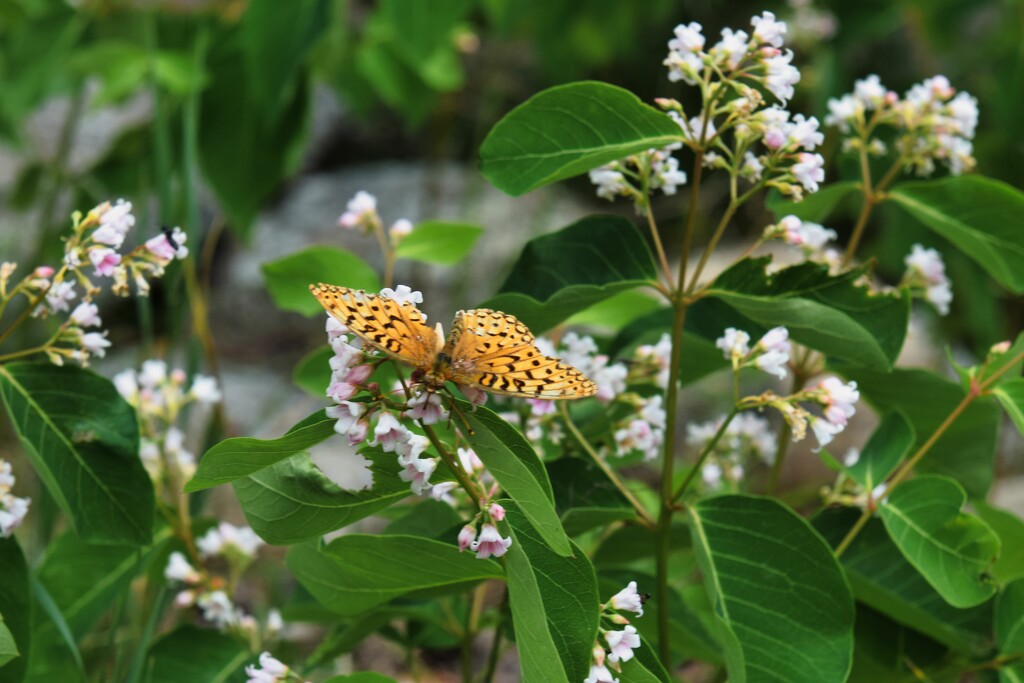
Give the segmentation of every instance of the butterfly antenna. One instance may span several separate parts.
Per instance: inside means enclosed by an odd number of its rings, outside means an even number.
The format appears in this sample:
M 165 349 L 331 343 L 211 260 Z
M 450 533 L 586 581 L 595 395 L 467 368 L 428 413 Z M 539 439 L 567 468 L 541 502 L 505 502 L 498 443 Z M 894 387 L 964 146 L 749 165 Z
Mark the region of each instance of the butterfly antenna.
M 466 429 L 468 436 L 475 436 L 475 431 L 470 425 L 464 413 L 457 405 L 456 398 L 449 388 L 445 387 L 443 392 L 449 397 L 449 406 L 450 410 L 449 421 L 449 428 L 451 424 L 452 415 L 456 415 L 460 420 Z

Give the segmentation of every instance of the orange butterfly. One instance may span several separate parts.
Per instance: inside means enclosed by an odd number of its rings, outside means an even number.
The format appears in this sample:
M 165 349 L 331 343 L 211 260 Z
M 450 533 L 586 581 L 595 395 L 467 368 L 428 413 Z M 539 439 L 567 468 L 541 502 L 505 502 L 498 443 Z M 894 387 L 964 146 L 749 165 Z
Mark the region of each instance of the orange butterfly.
M 487 309 L 478 309 L 456 312 L 450 335 L 445 340 L 440 323 L 434 328 L 429 327 L 422 312 L 413 305 L 363 291 L 320 283 L 309 287 L 312 293 L 330 314 L 366 343 L 393 358 L 412 366 L 422 373 L 424 384 L 432 390 L 442 389 L 446 381 L 496 394 L 516 397 L 550 399 L 572 399 L 593 396 L 597 390 L 597 385 L 574 367 L 542 354 L 535 344 L 535 338 L 523 323 L 511 315 Z

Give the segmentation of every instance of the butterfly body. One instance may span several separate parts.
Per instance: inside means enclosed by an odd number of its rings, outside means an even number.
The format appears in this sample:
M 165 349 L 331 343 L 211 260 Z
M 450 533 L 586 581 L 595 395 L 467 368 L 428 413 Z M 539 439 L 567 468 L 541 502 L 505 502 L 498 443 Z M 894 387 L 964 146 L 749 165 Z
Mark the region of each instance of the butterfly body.
M 596 394 L 596 385 L 575 368 L 545 355 L 536 347 L 534 337 L 522 322 L 511 315 L 488 309 L 457 311 L 449 336 L 445 339 L 440 324 L 432 329 L 426 323 L 426 316 L 410 303 L 403 303 L 361 290 L 320 284 L 310 286 L 311 291 L 328 312 L 367 344 L 393 358 L 413 366 L 429 391 L 441 389 L 448 382 L 497 394 L 530 398 L 559 399 L 582 398 Z

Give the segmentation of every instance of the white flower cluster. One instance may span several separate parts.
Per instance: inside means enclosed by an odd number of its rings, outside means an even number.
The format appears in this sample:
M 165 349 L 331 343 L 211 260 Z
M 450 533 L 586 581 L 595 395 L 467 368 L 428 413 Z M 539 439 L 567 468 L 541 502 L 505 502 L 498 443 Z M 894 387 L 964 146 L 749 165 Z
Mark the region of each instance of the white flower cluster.
M 829 377 L 814 386 L 788 397 L 769 397 L 765 404 L 779 410 L 791 429 L 793 441 L 801 441 L 805 436 L 809 425 L 822 448 L 831 442 L 835 436 L 844 430 L 849 420 L 856 412 L 856 404 L 860 397 L 856 382 L 843 383 L 838 377 Z M 819 406 L 823 414 L 820 416 L 810 413 L 800 402 Z
M 471 550 L 475 552 L 478 559 L 486 559 L 490 557 L 501 557 L 507 552 L 512 543 L 511 537 L 502 537 L 494 523 L 504 520 L 506 512 L 503 507 L 496 503 L 491 503 L 460 531 L 457 540 L 460 551 Z M 478 535 L 476 528 L 476 524 L 481 518 L 484 520 Z
M 800 249 L 805 259 L 829 265 L 832 270 L 840 266 L 842 257 L 838 250 L 828 245 L 837 238 L 837 233 L 833 230 L 816 223 L 805 221 L 793 215 L 786 215 L 775 224 L 767 226 L 763 234 L 763 239 L 767 240 L 778 239 L 789 245 Z
M 359 230 L 365 234 L 371 233 L 383 226 L 377 207 L 377 197 L 365 191 L 360 191 L 347 203 L 346 210 L 338 217 L 338 226 L 351 230 Z M 408 219 L 403 218 L 396 221 L 388 230 L 389 241 L 392 247 L 396 246 L 407 236 L 412 233 L 414 226 Z
M 0 458 L 0 537 L 6 538 L 11 536 L 16 528 L 22 523 L 29 509 L 31 499 L 24 497 L 16 497 L 11 492 L 16 480 L 12 473 L 12 468 L 10 462 Z
M 215 378 L 199 374 L 195 375 L 186 391 L 187 375 L 182 369 L 169 370 L 166 361 L 152 359 L 143 362 L 141 370 L 127 369 L 116 374 L 112 380 L 118 392 L 138 413 L 141 428 L 140 457 L 151 478 L 159 482 L 165 475 L 168 464 L 174 467 L 179 483 L 191 478 L 196 469 L 196 457 L 185 446 L 186 435 L 176 424 L 180 411 L 190 403 L 212 405 L 222 401 L 222 395 Z
M 978 120 L 977 99 L 965 92 L 957 93 L 946 77 L 938 75 L 912 86 L 901 99 L 898 94 L 885 88 L 876 74 L 855 82 L 854 91 L 828 103 L 830 113 L 825 120 L 826 124 L 837 127 L 843 134 L 853 134 L 843 143 L 846 148 L 863 148 L 873 154 L 880 155 L 886 152 L 886 145 L 874 135 L 878 126 L 883 125 L 895 128 L 899 133 L 895 145 L 905 167 L 925 176 L 934 173 L 936 160 L 944 163 L 954 176 L 973 169 L 975 162 L 972 143 Z
M 669 384 L 672 347 L 670 335 L 667 333 L 663 333 L 656 344 L 638 346 L 634 354 L 633 364 L 630 369 L 630 377 L 637 379 L 649 377 L 659 389 L 667 389 Z
M 774 462 L 776 450 L 776 438 L 766 418 L 745 412 L 737 415 L 732 419 L 704 462 L 701 471 L 703 481 L 712 490 L 720 489 L 726 481 L 732 485 L 738 484 L 744 478 L 746 463 L 750 460 L 758 460 L 770 465 Z M 725 416 L 715 420 L 687 425 L 686 443 L 703 451 L 721 427 Z
M 596 396 L 599 401 L 606 403 L 613 400 L 620 394 L 625 391 L 628 368 L 623 363 L 611 363 L 608 355 L 598 353 L 598 347 L 594 339 L 587 335 L 580 335 L 574 332 L 569 332 L 562 337 L 559 353 L 555 353 L 549 342 L 538 340 L 538 347 L 547 355 L 560 357 L 595 382 L 598 388 Z
M 248 677 L 247 683 L 283 683 L 291 681 L 298 682 L 303 680 L 295 672 L 286 665 L 272 656 L 269 652 L 262 652 L 259 657 L 259 665 L 246 665 L 245 672 Z
M 679 186 L 684 185 L 687 181 L 687 174 L 679 169 L 679 160 L 672 156 L 672 152 L 682 148 L 682 143 L 676 143 L 661 149 L 651 149 L 591 170 L 589 176 L 591 182 L 597 186 L 597 196 L 612 201 L 619 197 L 625 197 L 633 200 L 638 213 L 644 211 L 646 198 L 650 191 L 660 190 L 666 195 L 675 195 Z
M 951 288 L 951 282 L 946 274 L 943 260 L 941 254 L 934 249 L 926 248 L 919 244 L 914 244 L 911 252 L 905 259 L 905 263 L 908 269 L 901 284 L 912 289 L 922 290 L 924 299 L 931 303 L 940 314 L 944 316 L 948 314 L 953 295 Z
M 624 456 L 636 450 L 641 453 L 645 461 L 653 460 L 658 456 L 664 443 L 664 433 L 666 426 L 666 412 L 663 406 L 663 397 L 659 394 L 645 399 L 639 397 L 634 401 L 637 405 L 637 413 L 619 423 L 614 430 L 614 438 L 617 455 Z
M 628 619 L 618 612 L 623 611 L 635 613 L 639 616 L 643 616 L 643 603 L 645 598 L 638 593 L 636 581 L 631 581 L 625 588 L 611 598 L 602 608 L 601 617 L 617 626 L 625 626 L 622 630 L 599 628 L 599 632 L 607 644 L 606 648 L 596 641 L 592 653 L 592 658 L 589 674 L 583 683 L 619 683 L 611 671 L 621 672 L 621 665 L 634 657 L 634 650 L 641 647 L 641 640 L 636 628 L 630 625 Z
M 716 340 L 716 347 L 722 350 L 725 358 L 731 361 L 735 372 L 744 367 L 753 367 L 782 379 L 786 378 L 791 348 L 788 338 L 788 330 L 783 327 L 777 327 L 768 331 L 751 350 L 749 345 L 750 335 L 746 332 L 733 328 L 727 328 L 722 336 Z

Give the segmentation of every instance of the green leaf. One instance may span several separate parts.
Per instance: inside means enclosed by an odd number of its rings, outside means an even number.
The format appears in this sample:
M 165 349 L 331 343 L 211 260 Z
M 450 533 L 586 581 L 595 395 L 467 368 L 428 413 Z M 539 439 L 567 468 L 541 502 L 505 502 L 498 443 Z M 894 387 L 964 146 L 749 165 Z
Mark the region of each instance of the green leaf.
M 152 483 L 139 458 L 139 437 L 134 409 L 121 397 L 107 379 L 81 368 L 19 363 L 0 367 L 0 393 L 18 435 L 38 474 L 80 538 L 99 543 L 144 545 L 151 540 L 155 505 Z
M 766 204 L 777 220 L 787 215 L 794 215 L 803 220 L 818 223 L 826 222 L 826 219 L 833 218 L 838 207 L 845 204 L 849 198 L 855 194 L 859 194 L 862 184 L 857 181 L 840 181 L 829 184 L 818 191 L 807 195 L 800 202 L 793 202 L 777 191 L 771 191 L 768 195 Z
M 250 678 L 245 674 L 243 666 L 256 660 L 243 645 L 231 637 L 211 629 L 185 625 L 178 628 L 154 643 L 149 652 L 146 683 L 180 683 L 184 681 L 202 681 L 206 683 L 244 683 Z
M 302 357 L 297 364 L 292 375 L 292 380 L 295 385 L 317 398 L 322 398 L 330 382 L 331 371 L 329 365 L 329 360 L 335 354 L 329 345 L 320 345 Z
M 998 558 L 989 571 L 1000 584 L 1005 584 L 1015 579 L 1024 577 L 1024 521 L 1019 516 L 981 501 L 975 500 L 970 502 L 977 515 L 996 533 L 1000 540 L 1001 550 Z
M 461 527 L 465 522 L 459 512 L 449 504 L 429 498 L 406 508 L 408 512 L 388 525 L 383 533 L 390 535 L 414 535 L 438 539 L 452 529 Z
M 53 639 L 65 647 L 59 650 L 59 656 L 63 657 L 69 652 L 75 665 L 75 671 L 80 677 L 85 678 L 86 674 L 84 663 L 76 639 L 59 608 L 45 587 L 33 576 L 31 582 L 32 593 L 40 607 L 56 630 L 60 639 Z M 39 644 L 45 640 L 34 634 L 34 640 L 37 645 L 36 654 L 40 651 Z M 37 672 L 33 671 L 33 675 Z
M 381 288 L 377 273 L 359 257 L 352 253 L 339 248 L 322 246 L 314 246 L 261 265 L 266 286 L 279 309 L 300 313 L 308 317 L 324 314 L 324 309 L 310 292 L 309 285 L 321 282 L 374 292 Z
M 596 527 L 606 527 L 616 521 L 636 519 L 636 514 L 631 505 L 605 474 L 592 464 L 579 458 L 564 457 L 547 464 L 546 468 L 552 485 L 557 511 L 561 515 L 562 523 L 567 535 L 576 536 Z
M 287 564 L 301 584 L 322 604 L 342 615 L 355 615 L 396 598 L 410 594 L 431 595 L 461 591 L 483 580 L 504 577 L 501 567 L 495 561 L 478 559 L 471 553 L 460 552 L 454 541 L 442 542 L 417 536 L 349 534 L 339 537 L 324 546 L 316 540 L 296 545 L 288 551 Z
M 0 616 L 0 668 L 20 655 L 18 648 L 13 636 L 4 622 L 2 613 Z
M 544 467 L 533 448 L 518 431 L 487 408 L 479 406 L 474 409 L 466 402 L 459 403 L 473 432 L 467 438 L 487 469 L 508 496 L 515 501 L 523 515 L 528 519 L 547 544 L 560 555 L 566 556 L 571 554 L 570 542 L 562 526 L 555 508 L 551 485 Z
M 245 236 L 258 211 L 296 167 L 307 134 L 310 93 L 307 78 L 297 79 L 296 86 L 286 93 L 286 100 L 279 106 L 264 105 L 260 97 L 261 88 L 250 76 L 245 54 L 236 33 L 214 44 L 207 61 L 211 77 L 210 83 L 201 96 L 198 149 L 200 163 L 204 174 L 219 203 L 229 217 L 231 227 Z
M 744 260 L 719 275 L 706 291 L 706 296 L 717 298 L 744 316 L 766 327 L 785 326 L 795 341 L 857 366 L 889 371 L 902 348 L 909 317 L 909 299 L 903 294 L 873 294 L 855 282 L 865 273 L 864 269 L 855 269 L 837 276 L 830 276 L 826 265 L 807 262 L 768 275 L 766 270 L 771 257 Z
M 853 668 L 847 683 L 918 683 L 923 679 L 907 668 L 907 661 L 913 662 L 916 667 L 930 675 L 929 667 L 941 667 L 950 653 L 948 648 L 934 640 L 893 620 L 862 603 L 858 603 L 855 626 L 855 647 Z M 932 680 L 943 680 L 940 674 Z
M 776 500 L 742 495 L 726 495 L 705 499 L 689 509 L 691 532 L 708 595 L 715 605 L 730 680 L 739 683 L 750 681 L 820 682 L 845 680 L 852 662 L 854 602 L 849 585 L 829 546 L 802 518 Z
M 866 490 L 872 490 L 889 476 L 910 452 L 916 438 L 913 427 L 906 416 L 900 411 L 894 411 L 885 415 L 861 453 L 856 463 L 847 469 L 850 476 Z
M 484 230 L 476 225 L 436 221 L 427 221 L 416 225 L 412 232 L 401 240 L 395 250 L 395 257 L 411 260 L 442 265 L 453 265 L 463 260 L 469 253 Z
M 927 441 L 965 396 L 964 390 L 957 384 L 929 371 L 914 369 L 896 369 L 887 374 L 858 369 L 842 368 L 842 372 L 848 379 L 856 381 L 863 397 L 880 413 L 898 409 L 904 411 L 916 433 L 915 451 Z M 917 471 L 942 474 L 957 480 L 972 498 L 984 499 L 992 483 L 994 454 L 1000 415 L 997 407 L 991 399 L 981 398 L 973 402 L 953 423 L 916 467 Z
M 611 333 L 616 332 L 632 322 L 659 311 L 665 310 L 664 301 L 660 301 L 646 291 L 633 289 L 623 291 L 609 298 L 594 304 L 566 320 L 564 324 L 600 328 Z
M 683 140 L 681 127 L 665 114 L 645 104 L 629 91 L 605 83 L 586 81 L 558 86 L 542 91 L 514 109 L 494 126 L 480 147 L 481 171 L 493 185 L 511 195 L 520 195 L 543 185 L 584 173 L 599 166 L 651 148 L 660 148 Z
M 272 0 L 252 0 L 247 6 L 239 24 L 239 38 L 244 57 L 247 81 L 251 86 L 253 99 L 257 101 L 260 109 L 270 114 L 270 120 L 287 105 L 303 78 L 301 70 L 310 49 L 329 24 L 329 3 L 325 0 L 298 0 L 282 3 Z
M 596 215 L 582 219 L 558 231 L 532 239 L 528 242 L 498 294 L 481 306 L 515 314 L 537 335 L 561 323 L 571 316 L 624 291 L 657 281 L 657 272 L 654 260 L 643 237 L 631 221 L 618 216 Z
M 942 236 L 979 264 L 1002 285 L 1016 294 L 1024 293 L 1024 245 L 1019 224 L 1007 218 L 1024 215 L 1024 194 L 1006 183 L 976 175 L 966 175 L 936 180 L 909 182 L 898 185 L 888 193 L 888 197 L 923 225 Z
M 185 486 L 185 492 L 194 492 L 236 480 L 304 451 L 334 435 L 335 419 L 326 416 L 325 411 L 321 409 L 290 428 L 282 437 L 267 440 L 244 437 L 229 438 L 215 445 L 204 454 L 193 477 Z
M 1003 383 L 992 391 L 1021 434 L 1024 435 L 1024 378 L 1016 378 Z
M 959 652 L 980 655 L 990 647 L 991 603 L 967 609 L 953 608 L 906 559 L 890 538 L 881 520 L 871 519 L 840 558 L 857 599 L 896 621 L 924 634 Z M 814 517 L 814 526 L 834 547 L 843 539 L 859 515 L 855 508 L 825 510 Z
M 366 490 L 348 491 L 338 486 L 319 470 L 306 454 L 299 454 L 233 482 L 234 489 L 247 520 L 257 534 L 270 544 L 285 545 L 313 538 L 344 527 L 377 512 L 410 495 L 409 485 L 399 479 L 397 459 L 370 452 L 362 454 L 372 460 L 373 486 Z
M 1024 580 L 1018 580 L 1005 586 L 996 600 L 994 619 L 995 636 L 1000 655 L 1005 656 L 1024 655 Z M 1024 663 L 1019 662 L 1000 670 L 1000 683 L 1018 683 L 1024 679 Z
M 20 683 L 24 677 L 31 648 L 31 597 L 28 567 L 23 553 L 15 538 L 0 538 L 0 575 L 3 579 L 0 583 L 0 614 L 3 618 L 5 627 L 11 635 L 20 656 L 0 668 L 0 683 Z
M 898 485 L 880 507 L 881 517 L 891 537 L 906 558 L 951 605 L 962 608 L 970 607 L 988 600 L 997 590 L 988 577 L 988 569 L 999 553 L 1000 540 L 985 523 L 976 517 L 960 512 L 968 496 L 955 480 L 936 475 L 923 475 Z
M 509 598 L 523 681 L 529 683 L 544 681 L 580 681 L 587 677 L 594 640 L 597 635 L 600 601 L 594 569 L 586 555 L 578 546 L 573 545 L 573 556 L 565 557 L 552 552 L 535 528 L 514 503 L 506 501 L 506 522 L 501 526 L 511 530 L 513 541 L 506 556 L 506 567 Z
M 417 0 L 382 0 L 379 4 L 379 13 L 376 17 L 375 28 L 388 39 L 389 43 L 409 68 L 413 69 L 432 88 L 442 91 L 453 90 L 461 86 L 463 80 L 461 67 L 455 53 L 454 32 L 474 4 L 469 0 L 437 0 L 427 5 Z

